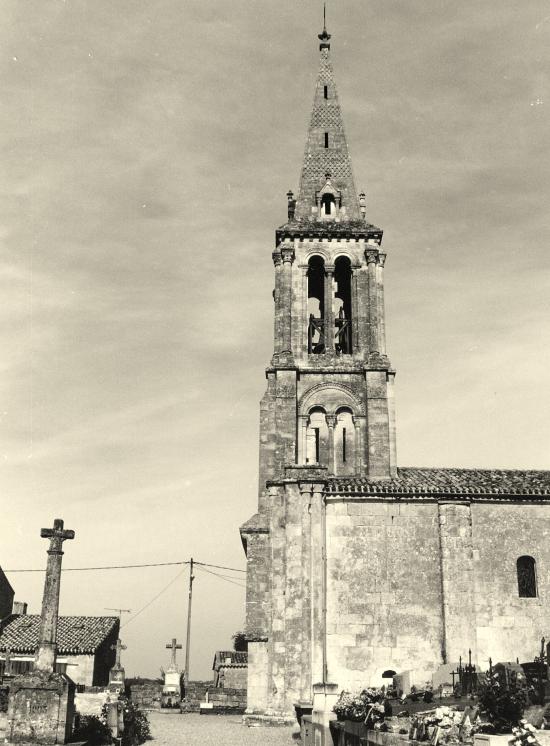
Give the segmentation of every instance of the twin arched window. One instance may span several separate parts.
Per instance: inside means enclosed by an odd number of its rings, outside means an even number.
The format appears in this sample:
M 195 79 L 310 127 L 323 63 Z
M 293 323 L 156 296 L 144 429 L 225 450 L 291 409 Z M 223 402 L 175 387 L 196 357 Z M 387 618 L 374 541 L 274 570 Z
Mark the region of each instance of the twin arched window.
M 524 555 L 518 558 L 516 563 L 518 587 L 518 593 L 519 597 L 537 597 L 536 564 L 534 557 Z

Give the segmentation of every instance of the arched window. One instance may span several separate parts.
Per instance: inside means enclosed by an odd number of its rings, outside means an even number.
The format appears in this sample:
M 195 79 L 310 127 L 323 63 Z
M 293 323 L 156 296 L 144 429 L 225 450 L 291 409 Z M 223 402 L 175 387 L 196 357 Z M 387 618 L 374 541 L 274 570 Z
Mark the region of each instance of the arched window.
M 355 430 L 351 410 L 343 407 L 337 413 L 335 432 L 334 455 L 335 456 L 334 471 L 336 475 L 350 475 L 355 473 Z
M 324 292 L 325 274 L 324 261 L 322 257 L 318 256 L 312 256 L 309 261 L 307 274 L 308 286 L 308 307 L 307 311 L 308 321 L 308 354 L 317 354 L 325 352 L 324 325 Z
M 313 464 L 321 464 L 326 465 L 327 460 L 328 442 L 328 430 L 325 411 L 320 407 L 315 407 L 310 411 L 306 434 L 306 463 Z
M 517 570 L 518 592 L 519 597 L 537 597 L 536 571 L 536 563 L 534 558 L 530 556 L 522 556 L 517 559 Z
M 334 195 L 330 193 L 326 193 L 322 195 L 321 203 L 321 207 L 322 215 L 329 217 L 335 215 L 336 211 L 336 205 Z

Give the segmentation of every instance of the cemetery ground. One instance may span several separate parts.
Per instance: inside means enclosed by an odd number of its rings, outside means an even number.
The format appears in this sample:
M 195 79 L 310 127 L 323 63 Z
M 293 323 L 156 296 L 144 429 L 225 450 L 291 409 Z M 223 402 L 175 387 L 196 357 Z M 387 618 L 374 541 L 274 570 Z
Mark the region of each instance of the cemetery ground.
M 240 715 L 203 715 L 197 714 L 175 715 L 168 715 L 157 712 L 148 712 L 153 741 L 147 742 L 154 746 L 213 746 L 274 746 L 289 746 L 294 743 L 299 743 L 292 738 L 293 727 L 247 727 L 243 725 Z

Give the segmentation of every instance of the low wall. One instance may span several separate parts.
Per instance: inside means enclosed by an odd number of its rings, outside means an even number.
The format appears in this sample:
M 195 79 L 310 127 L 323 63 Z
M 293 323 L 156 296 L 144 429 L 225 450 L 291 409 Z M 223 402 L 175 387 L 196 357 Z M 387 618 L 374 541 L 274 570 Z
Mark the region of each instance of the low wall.
M 206 700 L 206 692 L 212 688 L 212 681 L 206 682 L 194 681 L 196 682 L 189 682 L 186 689 L 185 689 L 183 701 L 181 706 L 182 712 L 200 712 L 200 703 Z
M 221 712 L 228 713 L 245 713 L 247 702 L 247 694 L 246 689 L 234 689 L 233 688 L 210 688 L 208 691 L 208 703 L 209 707 L 204 707 L 205 699 L 201 704 L 201 714 L 220 714 Z
M 163 686 L 162 682 L 153 682 L 155 683 L 137 684 L 130 684 L 128 688 L 131 701 L 142 710 L 155 710 L 161 708 L 161 695 Z
M 109 695 L 108 691 L 102 690 L 104 691 L 87 692 L 89 691 L 75 693 L 75 710 L 81 715 L 100 715 L 103 706 L 106 702 Z

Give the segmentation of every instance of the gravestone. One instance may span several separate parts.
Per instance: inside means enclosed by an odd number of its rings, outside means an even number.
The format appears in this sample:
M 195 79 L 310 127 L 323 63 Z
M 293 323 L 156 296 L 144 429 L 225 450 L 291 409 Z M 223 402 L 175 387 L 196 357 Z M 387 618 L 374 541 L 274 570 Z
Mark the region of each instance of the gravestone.
M 75 685 L 68 676 L 55 672 L 57 649 L 56 645 L 63 541 L 74 538 L 74 531 L 63 530 L 63 520 L 55 519 L 53 529 L 41 529 L 41 537 L 50 539 L 42 608 L 39 641 L 35 655 L 34 670 L 27 674 L 15 677 L 10 684 L 8 711 L 8 742 L 15 743 L 64 744 L 70 738 L 74 714 L 74 703 Z
M 118 637 L 116 644 L 111 646 L 111 649 L 116 650 L 116 657 L 115 664 L 111 669 L 109 675 L 109 691 L 124 691 L 125 685 L 125 670 L 121 663 L 121 654 L 122 650 L 126 650 L 126 646 L 123 645 L 121 640 Z

